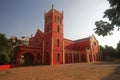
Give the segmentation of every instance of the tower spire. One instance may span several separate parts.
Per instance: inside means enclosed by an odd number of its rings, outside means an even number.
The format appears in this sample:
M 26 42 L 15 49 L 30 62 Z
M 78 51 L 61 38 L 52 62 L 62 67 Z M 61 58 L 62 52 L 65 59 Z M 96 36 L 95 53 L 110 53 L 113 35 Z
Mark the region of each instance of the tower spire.
M 54 9 L 54 4 L 52 4 L 52 9 Z

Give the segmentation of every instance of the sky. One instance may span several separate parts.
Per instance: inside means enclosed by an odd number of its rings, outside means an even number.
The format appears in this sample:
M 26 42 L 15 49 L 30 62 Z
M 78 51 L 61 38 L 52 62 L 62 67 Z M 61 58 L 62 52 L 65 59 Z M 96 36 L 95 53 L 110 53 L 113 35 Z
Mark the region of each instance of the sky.
M 113 35 L 104 37 L 100 36 L 99 36 L 96 34 L 95 34 L 93 29 L 95 28 L 95 21 L 97 21 L 101 20 L 104 14 L 104 12 L 108 7 L 109 9 L 109 2 L 108 4 L 107 0 L 0 0 L 0 33 L 4 33 L 8 37 L 13 36 L 11 35 L 19 37 L 26 36 L 30 37 L 32 33 L 34 36 L 38 28 L 39 29 L 44 32 L 44 14 L 45 10 L 46 12 L 50 10 L 53 3 L 55 8 L 55 9 L 61 12 L 63 11 L 64 13 L 64 19 L 63 23 L 64 27 L 64 37 L 69 39 L 74 40 L 83 38 L 91 36 L 93 34 L 94 34 L 100 45 L 105 46 L 103 45 L 113 46 L 115 49 L 120 39 L 119 33 L 120 34 L 120 31 L 118 32 L 116 29 L 113 33 Z

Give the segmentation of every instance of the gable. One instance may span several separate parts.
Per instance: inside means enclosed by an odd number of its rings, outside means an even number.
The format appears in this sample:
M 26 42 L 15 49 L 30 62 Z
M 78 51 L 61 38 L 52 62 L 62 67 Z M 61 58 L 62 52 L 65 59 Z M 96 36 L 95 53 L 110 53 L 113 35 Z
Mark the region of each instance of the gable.
M 38 29 L 34 37 L 43 37 L 44 33 L 41 31 L 39 30 L 41 29 Z
M 44 39 L 44 33 L 42 32 L 38 29 L 34 37 L 31 38 L 29 42 L 29 45 L 39 47 L 37 46 L 42 47 L 43 37 Z

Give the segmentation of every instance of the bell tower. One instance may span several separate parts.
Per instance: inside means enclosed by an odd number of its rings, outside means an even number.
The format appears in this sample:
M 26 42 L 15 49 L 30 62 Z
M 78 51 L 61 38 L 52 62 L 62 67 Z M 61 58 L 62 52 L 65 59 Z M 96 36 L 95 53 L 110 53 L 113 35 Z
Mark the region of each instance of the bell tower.
M 48 56 L 49 54 L 50 60 L 49 58 L 50 62 L 49 64 L 62 64 L 63 62 L 63 12 L 64 11 L 60 12 L 55 9 L 54 10 L 54 5 L 52 5 L 51 11 L 50 9 L 47 13 L 45 11 L 44 15 L 45 23 L 44 22 L 44 27 L 45 41 L 45 45 L 46 43 L 45 48 L 45 53 L 47 53 L 46 56 Z

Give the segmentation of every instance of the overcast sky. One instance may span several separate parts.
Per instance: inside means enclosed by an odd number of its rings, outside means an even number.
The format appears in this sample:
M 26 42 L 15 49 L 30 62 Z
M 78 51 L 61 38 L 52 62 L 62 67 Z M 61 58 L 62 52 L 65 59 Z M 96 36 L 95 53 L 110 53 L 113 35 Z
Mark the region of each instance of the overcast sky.
M 103 14 L 106 9 L 109 8 L 109 2 L 108 4 L 107 0 L 0 0 L 0 33 L 2 33 L 6 34 L 7 37 L 10 37 L 12 35 L 19 37 L 25 36 L 29 36 L 32 34 L 34 35 L 38 28 L 42 31 L 44 30 L 44 11 L 48 12 L 51 8 L 52 4 L 54 4 L 55 9 L 56 9 L 61 12 L 64 11 L 64 37 L 69 39 L 74 40 L 90 36 L 93 34 L 94 34 L 99 42 L 99 44 L 104 46 L 105 45 L 114 46 L 112 47 L 116 48 L 116 45 L 120 39 L 120 32 L 114 31 L 114 35 L 105 37 L 99 36 L 97 36 L 94 32 L 95 24 L 94 26 L 95 21 L 102 19 Z

